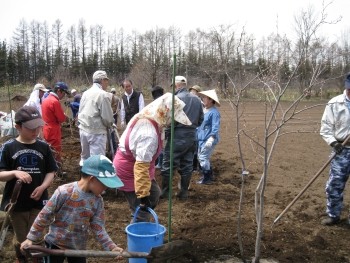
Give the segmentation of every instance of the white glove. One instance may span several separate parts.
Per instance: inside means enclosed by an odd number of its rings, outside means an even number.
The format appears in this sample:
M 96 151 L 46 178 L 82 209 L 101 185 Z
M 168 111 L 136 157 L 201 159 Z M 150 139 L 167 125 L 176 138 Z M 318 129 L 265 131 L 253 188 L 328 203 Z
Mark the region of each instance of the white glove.
M 123 120 L 121 123 L 121 128 L 124 129 L 125 127 L 125 122 Z
M 206 142 L 204 147 L 207 148 L 211 148 L 213 144 L 214 140 L 213 136 L 212 138 L 211 136 Z

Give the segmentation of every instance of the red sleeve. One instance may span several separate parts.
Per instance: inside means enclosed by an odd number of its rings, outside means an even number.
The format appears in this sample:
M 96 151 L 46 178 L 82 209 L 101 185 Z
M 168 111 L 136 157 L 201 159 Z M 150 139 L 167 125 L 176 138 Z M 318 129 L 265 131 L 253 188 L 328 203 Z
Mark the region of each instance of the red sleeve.
M 57 102 L 53 104 L 54 108 L 54 111 L 58 122 L 61 123 L 65 121 L 66 119 L 66 117 L 63 110 L 61 105 L 59 101 L 57 99 Z

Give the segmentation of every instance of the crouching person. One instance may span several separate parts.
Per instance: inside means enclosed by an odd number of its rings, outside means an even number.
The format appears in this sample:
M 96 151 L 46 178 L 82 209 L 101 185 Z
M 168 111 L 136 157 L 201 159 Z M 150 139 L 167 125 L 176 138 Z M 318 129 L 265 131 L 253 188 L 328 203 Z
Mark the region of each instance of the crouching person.
M 166 93 L 145 107 L 131 119 L 121 137 L 118 150 L 113 161 L 113 163 L 124 185 L 120 190 L 123 191 L 132 212 L 132 214 L 139 205 L 141 210 L 136 221 L 150 221 L 150 215 L 147 211 L 147 207 L 155 208 L 158 203 L 161 192 L 158 184 L 155 179 L 155 161 L 159 155 L 162 149 L 162 134 L 165 128 L 171 124 L 172 94 Z M 178 98 L 174 96 L 174 119 L 179 122 L 185 125 L 190 125 L 191 123 L 183 110 L 185 104 Z
M 58 187 L 48 202 L 36 218 L 27 236 L 27 238 L 21 245 L 21 250 L 25 250 L 26 246 L 34 244 L 41 241 L 45 232 L 44 230 L 48 228 L 48 232 L 44 238 L 46 246 L 53 249 L 66 249 L 85 250 L 87 246 L 88 234 L 89 228 L 94 234 L 96 239 L 100 243 L 104 250 L 108 250 L 120 252 L 124 250 L 117 246 L 111 239 L 105 229 L 105 213 L 103 201 L 101 193 L 108 188 L 117 188 L 122 186 L 123 184 L 117 176 L 111 161 L 106 157 L 102 155 L 93 155 L 84 161 L 81 171 L 81 180 L 63 185 Z M 68 263 L 86 263 L 86 257 L 67 257 Z M 51 263 L 60 263 L 64 262 L 65 256 L 51 256 L 46 260 Z

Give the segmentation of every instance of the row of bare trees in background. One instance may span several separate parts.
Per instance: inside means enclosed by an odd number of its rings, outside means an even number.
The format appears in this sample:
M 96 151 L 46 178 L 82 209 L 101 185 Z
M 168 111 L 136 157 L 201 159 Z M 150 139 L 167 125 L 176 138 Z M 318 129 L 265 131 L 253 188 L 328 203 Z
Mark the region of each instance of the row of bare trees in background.
M 196 29 L 183 36 L 180 29 L 174 27 L 153 29 L 141 34 L 135 31 L 128 34 L 121 30 L 107 33 L 102 25 L 87 26 L 82 18 L 77 26 L 72 24 L 64 33 L 62 20 L 56 20 L 52 26 L 34 20 L 28 23 L 24 20 L 20 21 L 9 44 L 5 41 L 0 42 L 0 85 L 24 83 L 32 84 L 44 78 L 50 83 L 61 79 L 75 85 L 87 85 L 91 80 L 92 73 L 98 69 L 105 69 L 116 83 L 128 76 L 133 79 L 136 87 L 143 88 L 155 85 L 168 85 L 171 79 L 173 54 L 177 54 L 178 60 L 177 65 L 178 73 L 188 77 L 190 84 L 200 84 L 206 87 L 218 87 L 223 90 L 227 90 L 231 84 L 227 77 L 228 75 L 233 79 L 233 83 L 244 83 L 258 73 L 262 77 L 278 70 L 278 79 L 286 82 L 297 67 L 297 78 L 293 79 L 292 87 L 302 91 L 313 81 L 315 67 L 321 80 L 337 79 L 350 69 L 349 35 L 343 32 L 337 41 L 332 42 L 325 36 L 316 35 L 318 30 L 324 23 L 337 23 L 337 21 L 327 21 L 326 6 L 320 12 L 316 12 L 312 6 L 294 16 L 296 38 L 291 39 L 286 35 L 275 33 L 263 38 L 259 42 L 243 28 L 238 29 L 231 25 L 222 25 L 206 30 Z M 341 87 L 341 82 L 333 81 L 333 87 Z

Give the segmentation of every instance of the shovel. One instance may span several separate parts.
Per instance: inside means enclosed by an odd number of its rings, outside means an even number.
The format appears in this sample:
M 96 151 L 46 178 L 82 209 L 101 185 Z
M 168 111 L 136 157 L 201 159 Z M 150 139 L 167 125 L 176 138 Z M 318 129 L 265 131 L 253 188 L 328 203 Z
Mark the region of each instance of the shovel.
M 12 212 L 16 203 L 22 187 L 22 182 L 21 180 L 17 180 L 14 187 L 9 204 L 5 207 L 6 215 L 5 214 L 5 219 L 1 227 L 0 234 L 0 251 L 2 250 L 5 240 L 10 223 L 10 215 Z
M 114 258 L 120 256 L 127 258 L 143 258 L 147 259 L 147 262 L 160 263 L 180 256 L 190 251 L 191 245 L 189 241 L 179 240 L 175 240 L 157 247 L 153 247 L 149 253 L 143 252 L 133 252 L 125 251 L 121 252 L 107 251 L 85 250 L 54 249 L 45 248 L 45 247 L 37 245 L 33 245 L 25 247 L 24 250 L 28 253 L 33 257 L 42 257 L 50 255 L 56 256 L 75 257 L 91 257 Z

